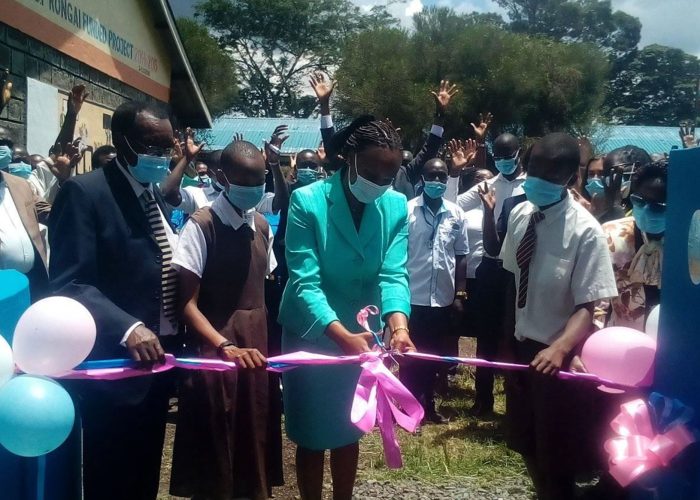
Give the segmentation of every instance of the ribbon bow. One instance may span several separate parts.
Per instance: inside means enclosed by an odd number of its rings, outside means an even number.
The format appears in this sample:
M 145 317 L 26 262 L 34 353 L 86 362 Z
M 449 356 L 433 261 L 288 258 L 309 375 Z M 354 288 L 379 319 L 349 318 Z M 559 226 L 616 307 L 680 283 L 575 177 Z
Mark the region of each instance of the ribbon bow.
M 379 428 L 382 439 L 386 463 L 389 468 L 402 468 L 402 460 L 399 445 L 394 431 L 393 420 L 408 432 L 415 432 L 424 416 L 424 410 L 420 404 L 383 363 L 382 354 L 377 352 L 373 352 L 360 355 L 362 369 L 355 392 L 351 413 L 351 422 L 364 432 L 370 432 L 376 424 Z
M 669 462 L 689 445 L 697 440 L 685 424 L 693 418 L 693 410 L 677 400 L 673 400 L 654 392 L 650 396 L 649 407 L 643 399 L 637 399 L 625 404 L 621 405 L 621 412 L 610 424 L 617 436 L 606 441 L 604 447 L 609 455 L 610 473 L 624 488 L 647 471 L 667 466 Z

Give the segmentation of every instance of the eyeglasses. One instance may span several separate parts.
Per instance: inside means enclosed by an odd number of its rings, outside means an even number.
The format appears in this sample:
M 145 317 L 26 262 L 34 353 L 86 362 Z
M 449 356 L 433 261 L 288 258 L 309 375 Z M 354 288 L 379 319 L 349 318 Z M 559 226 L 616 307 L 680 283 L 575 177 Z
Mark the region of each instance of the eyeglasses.
M 164 157 L 172 157 L 173 153 L 173 147 L 164 148 L 156 146 L 148 146 L 141 143 L 137 141 L 133 141 L 134 144 L 141 149 L 141 153 L 137 152 L 132 146 L 130 141 L 125 137 L 124 138 L 127 144 L 134 154 L 144 154 L 149 156 Z
M 633 206 L 637 208 L 643 208 L 648 207 L 650 211 L 658 213 L 663 213 L 666 209 L 666 203 L 656 202 L 651 202 L 636 194 L 630 195 L 630 200 Z

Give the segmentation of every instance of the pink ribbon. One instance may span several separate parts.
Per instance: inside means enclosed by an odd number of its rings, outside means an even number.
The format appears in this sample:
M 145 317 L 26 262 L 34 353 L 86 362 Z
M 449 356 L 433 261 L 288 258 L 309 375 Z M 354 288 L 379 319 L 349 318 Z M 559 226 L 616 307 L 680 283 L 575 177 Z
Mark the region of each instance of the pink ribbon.
M 386 463 L 389 468 L 402 468 L 402 459 L 399 445 L 394 430 L 394 421 L 408 432 L 415 432 L 424 416 L 424 410 L 417 400 L 383 363 L 383 354 L 377 351 L 360 355 L 362 371 L 359 378 L 354 397 L 351 413 L 351 421 L 361 430 L 366 433 L 371 431 L 377 424 L 382 440 Z
M 606 451 L 609 455 L 609 472 L 624 488 L 644 473 L 663 466 L 667 466 L 672 459 L 690 444 L 695 442 L 695 438 L 685 425 L 676 425 L 670 428 L 666 433 L 660 434 L 655 433 L 648 407 L 645 401 L 641 399 L 637 399 L 628 403 L 621 405 L 621 412 L 610 424 L 617 436 L 607 440 L 604 445 Z

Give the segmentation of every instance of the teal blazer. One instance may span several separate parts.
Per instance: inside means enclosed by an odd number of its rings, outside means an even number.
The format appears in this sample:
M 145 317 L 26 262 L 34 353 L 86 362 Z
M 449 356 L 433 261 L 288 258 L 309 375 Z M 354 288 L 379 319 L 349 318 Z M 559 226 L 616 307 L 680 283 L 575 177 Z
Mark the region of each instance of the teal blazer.
M 389 191 L 365 208 L 359 231 L 356 230 L 342 186 L 342 171 L 329 178 L 295 190 L 291 198 L 286 236 L 286 254 L 289 276 L 280 307 L 279 322 L 285 329 L 285 352 L 294 349 L 313 349 L 317 352 L 339 353 L 339 347 L 324 334 L 326 327 L 337 319 L 350 331 L 359 332 L 364 331 L 356 322 L 356 313 L 366 305 L 373 304 L 379 306 L 383 317 L 394 312 L 410 313 L 410 297 L 407 268 L 407 201 L 403 195 L 394 191 Z

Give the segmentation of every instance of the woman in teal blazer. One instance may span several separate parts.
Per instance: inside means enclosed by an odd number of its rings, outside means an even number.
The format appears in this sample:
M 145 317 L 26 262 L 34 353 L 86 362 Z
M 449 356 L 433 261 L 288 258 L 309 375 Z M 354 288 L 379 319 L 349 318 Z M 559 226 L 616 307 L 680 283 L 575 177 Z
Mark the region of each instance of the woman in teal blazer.
M 407 269 L 407 203 L 404 196 L 389 189 L 402 161 L 402 147 L 400 137 L 391 126 L 372 117 L 362 117 L 334 136 L 335 150 L 340 152 L 348 164 L 329 179 L 295 190 L 291 199 L 286 237 L 286 256 L 290 275 L 280 307 L 279 321 L 284 328 L 283 352 L 305 351 L 333 355 L 356 354 L 370 350 L 373 337 L 356 323 L 356 314 L 364 305 L 375 304 L 381 308 L 383 320 L 391 333 L 390 347 L 404 351 L 413 348 L 407 327 L 410 304 Z M 357 467 L 358 442 L 362 434 L 350 421 L 350 410 L 360 370 L 358 366 L 304 367 L 285 373 L 283 380 L 285 417 L 287 434 L 297 445 L 297 477 L 302 499 L 321 499 L 324 451 L 330 448 L 334 495 L 336 499 L 351 499 Z

